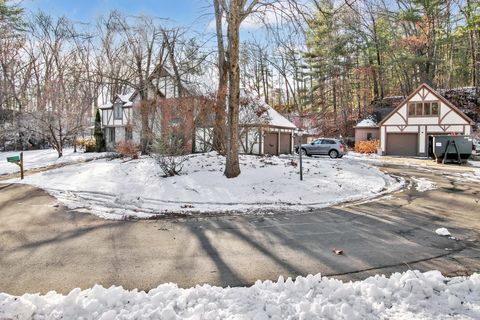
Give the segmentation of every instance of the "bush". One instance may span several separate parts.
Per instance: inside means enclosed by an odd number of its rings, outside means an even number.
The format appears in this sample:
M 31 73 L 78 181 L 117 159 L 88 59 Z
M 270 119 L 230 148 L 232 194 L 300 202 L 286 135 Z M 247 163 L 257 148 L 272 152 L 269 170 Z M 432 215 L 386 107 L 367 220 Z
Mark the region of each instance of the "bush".
M 138 159 L 139 157 L 139 153 L 140 149 L 139 146 L 129 139 L 128 141 L 124 141 L 117 144 L 116 147 L 115 151 L 123 157 L 128 157 L 132 159 Z
M 168 144 L 161 139 L 157 140 L 154 144 L 153 149 L 154 153 L 154 157 L 157 163 L 160 167 L 166 177 L 171 177 L 177 175 L 179 175 L 183 168 L 184 162 L 188 161 L 187 160 L 187 151 L 183 143 L 182 139 L 178 138 L 172 138 Z
M 101 120 L 100 111 L 101 110 L 97 109 L 95 120 L 94 133 L 96 144 L 95 148 L 97 152 L 104 152 L 106 148 L 106 145 L 103 132 L 101 125 Z
M 85 152 L 95 152 L 96 150 L 96 139 L 92 137 L 88 138 L 80 138 L 76 140 L 77 145 L 81 146 L 79 147 L 85 150 Z
M 364 140 L 366 141 L 361 141 L 357 143 L 356 144 L 354 150 L 356 152 L 370 154 L 377 153 L 377 150 L 379 146 L 379 140 Z

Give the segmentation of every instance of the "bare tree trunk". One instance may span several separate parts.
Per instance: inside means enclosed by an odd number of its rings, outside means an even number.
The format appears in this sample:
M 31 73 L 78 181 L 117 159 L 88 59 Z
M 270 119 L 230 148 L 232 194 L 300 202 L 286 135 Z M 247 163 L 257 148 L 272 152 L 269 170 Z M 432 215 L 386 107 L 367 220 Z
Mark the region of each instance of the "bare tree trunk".
M 228 87 L 228 67 L 225 55 L 225 48 L 223 38 L 222 22 L 223 12 L 220 7 L 219 0 L 213 0 L 214 4 L 216 24 L 218 54 L 218 58 L 219 80 L 215 106 L 215 122 L 213 132 L 213 149 L 221 154 L 225 154 L 226 144 L 226 102 Z
M 228 109 L 228 122 L 227 141 L 226 166 L 224 174 L 228 178 L 233 178 L 238 176 L 241 172 L 239 162 L 239 134 L 238 129 L 239 113 L 240 91 L 240 78 L 239 55 L 239 35 L 241 20 L 241 6 L 238 0 L 231 0 L 230 7 L 228 14 L 228 51 L 229 57 L 228 61 L 229 69 L 229 86 Z

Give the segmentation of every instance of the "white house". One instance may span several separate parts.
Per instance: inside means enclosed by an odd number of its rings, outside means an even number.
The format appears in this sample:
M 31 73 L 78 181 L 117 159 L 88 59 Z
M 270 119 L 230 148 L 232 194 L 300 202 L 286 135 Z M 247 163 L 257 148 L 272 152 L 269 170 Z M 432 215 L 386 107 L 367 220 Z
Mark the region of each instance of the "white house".
M 117 142 L 129 140 L 139 141 L 139 136 L 136 132 L 134 138 L 134 131 L 132 126 L 133 120 L 133 107 L 135 100 L 138 100 L 137 96 L 134 91 L 129 93 L 122 95 L 117 95 L 113 103 L 110 102 L 99 107 L 101 113 L 102 127 L 104 130 L 104 134 L 107 148 L 112 149 Z
M 380 135 L 380 151 L 382 155 L 424 156 L 428 156 L 428 137 L 431 135 L 440 135 L 453 134 L 470 135 L 472 132 L 472 126 L 474 122 L 459 109 L 432 88 L 426 84 L 422 84 L 378 124 Z

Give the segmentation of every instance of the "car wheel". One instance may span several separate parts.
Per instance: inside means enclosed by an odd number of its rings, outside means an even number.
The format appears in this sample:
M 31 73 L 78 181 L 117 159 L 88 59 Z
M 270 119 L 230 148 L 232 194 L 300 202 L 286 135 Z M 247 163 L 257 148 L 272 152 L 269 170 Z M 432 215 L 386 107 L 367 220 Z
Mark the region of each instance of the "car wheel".
M 339 155 L 338 151 L 334 150 L 331 150 L 329 153 L 330 158 L 337 158 Z

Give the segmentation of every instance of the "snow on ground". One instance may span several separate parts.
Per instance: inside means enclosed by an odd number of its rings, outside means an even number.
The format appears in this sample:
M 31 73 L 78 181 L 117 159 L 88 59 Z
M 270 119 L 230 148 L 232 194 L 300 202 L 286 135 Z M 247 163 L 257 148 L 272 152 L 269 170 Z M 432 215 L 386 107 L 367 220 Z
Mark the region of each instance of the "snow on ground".
M 428 179 L 424 178 L 419 178 L 413 177 L 411 178 L 414 183 L 415 187 L 418 192 L 423 192 L 431 190 L 434 190 L 438 188 L 436 184 L 432 181 Z
M 408 271 L 404 273 L 395 273 L 388 278 L 384 276 L 375 276 L 362 281 L 344 283 L 336 279 L 317 276 L 298 277 L 294 280 L 280 277 L 278 282 L 258 281 L 251 287 L 222 288 L 205 285 L 187 289 L 182 289 L 171 283 L 162 285 L 147 292 L 135 290 L 129 292 L 121 287 L 111 287 L 107 289 L 97 285 L 87 290 L 74 289 L 66 296 L 51 291 L 45 295 L 31 294 L 16 297 L 0 293 L 0 319 L 100 319 L 104 320 L 127 319 L 329 319 L 480 319 L 480 274 L 464 277 L 447 278 L 437 271 L 422 273 L 418 271 Z
M 24 170 L 26 170 L 45 167 L 50 165 L 79 162 L 98 158 L 105 157 L 108 153 L 84 153 L 83 151 L 73 152 L 73 148 L 64 149 L 64 155 L 60 158 L 55 150 L 51 149 L 24 151 Z M 20 171 L 19 166 L 15 164 L 7 162 L 6 158 L 19 155 L 21 151 L 14 151 L 12 152 L 0 152 L 0 175 L 15 173 Z
M 478 160 L 468 160 L 468 162 L 471 166 L 480 168 L 480 161 Z
M 435 230 L 436 234 L 443 236 L 449 236 L 451 235 L 448 229 L 443 227 L 441 228 L 439 228 Z
M 365 154 L 352 151 L 350 151 L 343 157 L 345 158 L 360 161 L 366 161 L 375 164 L 381 164 L 385 162 L 385 158 L 377 154 Z
M 110 160 L 104 159 L 60 168 L 28 176 L 22 182 L 43 188 L 69 207 L 87 211 L 108 219 L 124 219 L 130 217 L 146 218 L 160 214 L 176 213 L 221 212 L 266 213 L 285 210 L 305 210 L 324 207 L 342 202 L 372 198 L 382 194 L 400 189 L 404 183 L 383 173 L 376 168 L 364 163 L 347 159 L 331 159 L 327 157 L 304 159 L 304 181 L 299 180 L 299 171 L 295 157 L 274 157 L 240 156 L 242 174 L 234 179 L 227 179 L 223 174 L 225 158 L 214 153 L 189 155 L 182 175 L 165 179 L 154 159 L 147 157 L 125 162 L 120 159 Z M 9 182 L 20 182 L 17 178 Z

